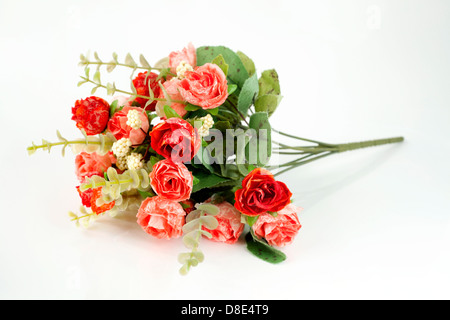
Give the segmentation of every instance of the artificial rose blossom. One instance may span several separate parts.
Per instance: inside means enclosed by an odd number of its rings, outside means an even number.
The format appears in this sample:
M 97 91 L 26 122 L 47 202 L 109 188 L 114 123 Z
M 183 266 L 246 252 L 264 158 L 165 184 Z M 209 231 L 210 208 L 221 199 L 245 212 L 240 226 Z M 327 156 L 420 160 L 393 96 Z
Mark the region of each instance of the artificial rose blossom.
M 108 123 L 110 111 L 110 107 L 108 103 L 104 100 L 98 97 L 90 96 L 85 99 L 77 100 L 74 107 L 72 109 L 72 120 L 76 121 L 76 125 L 80 130 L 84 130 L 87 135 L 94 135 L 102 133 L 105 129 Z
M 199 106 L 204 109 L 213 109 L 223 104 L 226 100 L 228 96 L 228 92 L 227 79 L 224 73 L 220 67 L 214 64 L 207 63 L 197 68 L 193 71 L 186 71 L 185 78 L 181 80 L 179 90 L 184 100 L 194 105 Z
M 91 153 L 81 152 L 76 156 L 75 161 L 75 171 L 76 175 L 81 183 L 84 183 L 85 178 L 88 177 L 89 178 L 95 175 L 103 176 L 104 172 L 116 162 L 116 160 L 112 152 L 109 152 L 104 155 L 100 155 L 95 152 Z
M 193 188 L 193 175 L 183 163 L 175 163 L 168 159 L 164 160 L 160 161 L 154 165 L 151 174 L 150 172 L 151 185 L 156 194 L 165 199 L 176 201 L 181 201 L 189 199 Z
M 213 230 L 210 230 L 203 226 L 203 230 L 209 232 L 212 236 L 211 240 L 225 243 L 232 244 L 236 242 L 243 231 L 245 224 L 241 222 L 241 215 L 239 211 L 235 209 L 233 205 L 226 201 L 219 204 L 214 204 L 219 208 L 219 213 L 215 217 L 219 223 L 217 228 Z
M 183 119 L 173 117 L 175 118 L 170 118 L 154 126 L 150 133 L 152 149 L 167 159 L 171 159 L 172 161 L 177 163 L 182 162 L 187 162 L 191 160 L 199 150 L 201 142 L 197 129 L 193 128 L 192 125 Z
M 141 144 L 144 140 L 149 129 L 149 123 L 147 114 L 143 110 L 142 108 L 125 106 L 121 111 L 116 112 L 110 120 L 108 124 L 108 129 L 118 141 L 123 138 L 129 138 L 133 146 Z M 127 124 L 128 118 L 128 112 L 132 110 L 138 111 L 140 115 L 141 125 L 139 129 L 134 129 Z
M 153 92 L 154 97 L 158 97 L 160 93 L 160 89 L 158 81 L 164 82 L 164 78 L 157 81 L 158 74 L 150 72 L 147 77 L 147 72 L 143 72 L 138 74 L 139 75 L 132 80 L 134 86 L 136 90 L 136 94 L 139 95 L 148 97 L 150 96 L 149 85 L 150 82 L 150 87 Z M 149 99 L 140 97 L 136 97 L 134 101 L 138 103 L 140 107 L 144 108 Z M 154 111 L 156 105 L 156 101 L 152 101 L 145 109 L 147 110 Z
M 276 216 L 274 216 L 268 213 L 259 216 L 257 220 L 252 227 L 254 232 L 257 237 L 266 239 L 269 245 L 274 245 L 280 247 L 282 247 L 292 242 L 294 238 L 297 234 L 301 227 L 298 217 L 298 213 L 303 209 L 290 204 L 278 212 Z
M 169 65 L 171 73 L 176 74 L 177 72 L 177 68 L 182 61 L 189 64 L 193 67 L 195 67 L 197 62 L 196 51 L 195 47 L 190 43 L 189 43 L 187 48 L 183 48 L 182 51 L 171 52 L 169 55 Z
M 137 222 L 143 229 L 147 233 L 159 239 L 165 239 L 176 238 L 182 235 L 182 227 L 185 221 L 185 217 L 186 213 L 178 202 L 165 199 L 159 196 L 149 197 L 143 201 L 138 211 L 137 218 Z
M 235 207 L 241 212 L 250 216 L 256 216 L 268 212 L 278 212 L 289 204 L 292 194 L 285 184 L 282 182 L 275 180 L 273 176 L 268 170 L 261 168 L 256 168 L 246 176 L 242 183 L 242 188 L 235 192 Z
M 170 99 L 177 101 L 182 101 L 183 99 L 178 89 L 179 87 L 180 80 L 176 78 L 172 78 L 170 81 L 166 81 L 163 85 Z M 186 105 L 182 103 L 176 102 L 171 102 L 170 106 L 176 113 L 182 117 L 188 112 L 185 109 Z M 158 101 L 156 105 L 156 112 L 159 117 L 164 118 L 166 117 L 164 110 L 164 106 L 169 104 L 165 101 Z M 164 94 L 164 92 L 160 92 L 159 98 L 163 99 L 167 99 Z
M 77 187 L 78 192 L 82 200 L 82 203 L 85 207 L 90 208 L 97 215 L 110 210 L 115 206 L 115 201 L 113 201 L 109 203 L 105 203 L 99 206 L 97 204 L 97 200 L 102 197 L 102 189 L 101 187 L 92 189 L 87 189 L 86 191 L 82 192 L 80 191 L 80 187 Z

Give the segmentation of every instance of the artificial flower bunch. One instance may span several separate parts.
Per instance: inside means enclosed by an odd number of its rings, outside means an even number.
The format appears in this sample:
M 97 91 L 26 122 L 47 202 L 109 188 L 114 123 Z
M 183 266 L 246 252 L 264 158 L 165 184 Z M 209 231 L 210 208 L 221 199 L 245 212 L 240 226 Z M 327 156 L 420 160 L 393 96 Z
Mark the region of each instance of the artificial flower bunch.
M 82 205 L 80 214 L 70 213 L 72 220 L 86 225 L 105 214 L 115 215 L 134 210 L 137 222 L 147 234 L 158 239 L 182 238 L 189 251 L 179 255 L 178 260 L 182 265 L 180 272 L 185 274 L 205 258 L 199 248 L 200 240 L 204 239 L 231 244 L 236 243 L 244 232 L 248 250 L 262 259 L 276 264 L 287 258 L 278 248 L 291 243 L 301 228 L 298 216 L 302 209 L 292 204 L 292 193 L 285 183 L 276 179 L 277 175 L 312 161 L 336 153 L 370 146 L 402 141 L 402 137 L 346 144 L 331 144 L 290 135 L 270 128 L 269 118 L 277 108 L 282 98 L 278 76 L 275 70 L 266 70 L 258 76 L 253 61 L 243 53 L 221 46 L 196 48 L 191 43 L 180 51 L 174 51 L 153 66 L 141 54 L 138 64 L 129 53 L 121 63 L 114 52 L 112 61 L 104 62 L 95 52 L 93 61 L 81 54 L 79 63 L 86 68 L 79 85 L 87 83 L 93 85 L 91 96 L 75 101 L 72 110 L 72 119 L 83 135 L 83 139 L 67 140 L 57 131 L 59 141 L 54 143 L 43 140 L 41 145 L 32 144 L 28 149 L 30 154 L 39 149 L 50 150 L 53 146 L 71 147 L 75 154 L 75 172 L 79 182 L 77 188 Z M 131 72 L 130 91 L 116 88 L 115 82 L 102 83 L 101 78 L 102 67 L 111 72 L 117 67 L 129 68 Z M 272 140 L 272 132 L 304 142 L 309 145 L 292 146 Z M 294 160 L 274 165 L 270 163 L 271 155 L 297 155 Z M 111 98 L 106 100 L 93 94 L 102 87 Z M 91 67 L 97 67 L 91 78 Z

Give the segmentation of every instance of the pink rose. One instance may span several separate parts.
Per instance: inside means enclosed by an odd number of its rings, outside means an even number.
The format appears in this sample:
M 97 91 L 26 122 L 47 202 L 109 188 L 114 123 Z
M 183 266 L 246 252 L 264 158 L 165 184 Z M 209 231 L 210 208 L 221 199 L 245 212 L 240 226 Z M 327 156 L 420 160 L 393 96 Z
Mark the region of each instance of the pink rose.
M 186 213 L 178 202 L 165 199 L 158 196 L 145 199 L 142 203 L 138 211 L 137 218 L 137 222 L 143 229 L 147 233 L 159 239 L 167 239 L 180 237 L 182 234 L 182 226 L 184 225 Z
M 165 89 L 171 100 L 183 100 L 183 98 L 178 90 L 179 86 L 180 80 L 174 77 L 172 80 L 164 82 L 163 85 Z M 180 103 L 172 102 L 170 106 L 176 113 L 182 117 L 188 112 L 185 109 L 186 105 Z M 168 105 L 168 103 L 164 101 L 158 101 L 156 105 L 156 112 L 159 117 L 164 118 L 166 117 L 164 110 L 164 105 Z M 166 98 L 162 89 L 159 98 Z
M 175 74 L 177 73 L 176 69 L 178 65 L 179 65 L 181 61 L 184 61 L 188 63 L 193 67 L 195 67 L 197 62 L 196 54 L 196 50 L 192 43 L 189 43 L 187 48 L 183 48 L 182 51 L 171 52 L 169 55 L 169 67 L 171 68 L 171 72 Z
M 202 107 L 204 109 L 213 109 L 223 104 L 228 96 L 227 78 L 221 68 L 214 64 L 206 63 L 206 64 L 197 68 L 193 71 L 186 71 L 184 79 L 180 81 L 179 90 L 184 100 L 194 105 Z
M 302 209 L 291 204 L 289 204 L 283 209 L 279 211 L 277 216 L 275 217 L 268 213 L 260 215 L 259 217 L 252 227 L 255 235 L 261 238 L 265 238 L 269 244 L 281 247 L 292 242 L 294 238 L 300 229 L 301 225 L 297 216 Z
M 113 117 L 109 121 L 108 125 L 108 129 L 114 136 L 118 141 L 122 138 L 130 138 L 132 145 L 137 145 L 141 144 L 144 140 L 149 129 L 149 123 L 147 114 L 143 110 L 142 108 L 125 106 L 121 111 L 115 113 Z M 140 112 L 141 128 L 139 129 L 134 129 L 127 124 L 128 118 L 127 116 L 129 111 L 134 110 Z
M 181 201 L 189 199 L 190 197 L 193 186 L 193 175 L 184 164 L 181 163 L 177 164 L 167 159 L 160 161 L 154 165 L 151 174 L 150 172 L 151 185 L 154 191 L 162 198 L 175 201 Z
M 116 162 L 116 160 L 111 151 L 104 155 L 100 155 L 94 152 L 90 153 L 82 152 L 76 156 L 75 161 L 75 172 L 80 182 L 83 183 L 86 177 L 90 177 L 94 175 L 103 176 L 104 172 Z
M 215 204 L 219 209 L 219 214 L 215 216 L 219 224 L 217 228 L 213 230 L 210 230 L 204 227 L 201 228 L 209 232 L 212 236 L 211 240 L 219 242 L 224 242 L 230 244 L 232 244 L 236 242 L 243 231 L 245 225 L 241 221 L 241 215 L 239 211 L 235 209 L 233 205 L 227 202 L 223 202 L 219 204 Z

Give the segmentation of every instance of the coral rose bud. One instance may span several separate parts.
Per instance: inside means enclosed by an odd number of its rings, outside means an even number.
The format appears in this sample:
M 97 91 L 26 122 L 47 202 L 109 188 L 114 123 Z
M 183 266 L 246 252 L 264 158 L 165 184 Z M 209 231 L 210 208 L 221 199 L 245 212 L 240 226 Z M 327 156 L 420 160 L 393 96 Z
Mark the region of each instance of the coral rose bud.
M 290 202 L 292 194 L 285 184 L 279 181 L 276 181 L 273 176 L 268 170 L 261 168 L 257 168 L 247 175 L 242 184 L 243 188 L 236 191 L 235 194 L 235 207 L 241 212 L 250 216 L 256 216 L 268 212 L 277 212 L 287 206 Z
M 165 199 L 176 201 L 181 201 L 189 199 L 190 197 L 193 186 L 193 175 L 183 163 L 175 163 L 170 160 L 166 159 L 161 161 L 160 161 L 154 165 L 151 174 L 150 172 L 151 185 L 156 194 Z
M 245 224 L 241 222 L 241 215 L 239 211 L 235 209 L 233 205 L 227 202 L 223 202 L 219 204 L 215 204 L 219 209 L 219 213 L 215 217 L 219 223 L 217 228 L 213 230 L 210 230 L 203 226 L 202 229 L 210 233 L 213 236 L 210 240 L 232 244 L 236 242 L 243 231 Z
M 274 245 L 280 247 L 282 247 L 292 242 L 294 238 L 297 234 L 301 227 L 298 217 L 298 215 L 303 209 L 290 204 L 280 211 L 278 213 L 275 217 L 267 213 L 259 216 L 257 220 L 252 227 L 254 232 L 257 237 L 266 239 L 269 245 Z
M 206 64 L 197 68 L 193 71 L 186 71 L 184 79 L 180 81 L 180 85 L 179 90 L 184 100 L 194 105 L 199 106 L 204 109 L 213 109 L 223 104 L 228 96 L 228 92 L 227 79 L 224 73 L 220 67 L 214 64 L 206 63 Z
M 180 118 L 170 118 L 154 126 L 150 134 L 151 140 L 151 148 L 167 159 L 171 159 L 174 163 L 187 162 L 191 160 L 199 150 L 201 142 L 201 138 L 199 137 L 197 129 L 193 128 L 188 122 Z
M 176 74 L 177 72 L 176 70 L 180 63 L 183 61 L 189 64 L 193 67 L 195 67 L 197 62 L 196 51 L 195 47 L 190 43 L 189 43 L 187 48 L 183 48 L 182 51 L 171 52 L 169 55 L 169 65 L 171 73 Z
M 158 97 L 160 94 L 160 88 L 158 84 L 158 81 L 164 82 L 164 79 L 159 79 L 157 82 L 158 74 L 150 72 L 147 77 L 147 72 L 142 72 L 136 77 L 132 80 L 133 84 L 136 89 L 136 94 L 143 96 L 150 97 L 149 84 L 150 82 L 150 87 L 153 92 L 154 97 Z M 138 103 L 143 109 L 149 99 L 138 97 L 133 101 Z M 157 102 L 153 101 L 144 109 L 154 111 Z
M 180 81 L 176 78 L 174 78 L 169 81 L 164 82 L 164 87 L 171 100 L 175 100 L 182 101 L 183 99 L 178 89 Z M 175 102 L 171 102 L 170 106 L 179 116 L 183 117 L 187 112 L 185 109 L 186 105 L 181 103 Z M 164 119 L 166 118 L 164 111 L 164 105 L 168 105 L 167 101 L 158 101 L 156 105 L 156 112 L 158 116 Z M 166 99 L 164 92 L 161 92 L 159 98 Z
M 158 196 L 145 199 L 142 203 L 138 211 L 137 218 L 137 222 L 143 229 L 147 233 L 159 239 L 167 239 L 180 237 L 182 234 L 182 227 L 185 221 L 185 216 L 186 214 L 182 207 L 178 202 L 165 199 Z
M 129 138 L 132 144 L 133 145 L 138 145 L 142 143 L 145 139 L 147 133 L 149 129 L 149 121 L 147 115 L 142 108 L 132 107 L 126 106 L 120 111 L 116 112 L 110 120 L 108 124 L 108 129 L 118 141 L 123 138 Z M 139 111 L 139 118 L 141 123 L 140 128 L 136 129 L 127 124 L 128 118 L 128 113 L 132 110 Z
M 72 120 L 76 121 L 76 125 L 80 130 L 84 130 L 87 135 L 94 135 L 102 133 L 106 128 L 109 119 L 110 107 L 108 103 L 104 100 L 98 97 L 92 96 L 85 99 L 77 100 L 74 107 L 72 109 Z
M 87 176 L 89 178 L 95 175 L 103 176 L 104 172 L 116 162 L 116 160 L 111 151 L 104 155 L 100 155 L 95 152 L 91 153 L 81 152 L 76 156 L 75 161 L 75 171 L 76 175 L 82 184 Z

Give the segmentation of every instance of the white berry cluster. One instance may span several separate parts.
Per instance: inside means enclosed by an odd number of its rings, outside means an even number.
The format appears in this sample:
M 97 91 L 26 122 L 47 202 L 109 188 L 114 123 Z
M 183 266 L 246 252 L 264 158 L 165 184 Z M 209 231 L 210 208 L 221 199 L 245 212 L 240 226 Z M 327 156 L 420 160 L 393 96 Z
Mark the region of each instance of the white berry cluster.
M 140 112 L 137 110 L 130 110 L 127 114 L 127 120 L 126 124 L 132 128 L 137 130 L 141 128 L 142 122 L 140 116 Z
M 113 143 L 112 147 L 112 151 L 114 155 L 115 155 L 117 159 L 117 164 L 116 162 L 117 167 L 121 170 L 123 170 L 127 169 L 127 163 L 126 158 L 129 152 L 130 152 L 130 148 L 132 144 L 130 139 L 126 138 L 121 138 L 121 139 Z
M 131 153 L 131 154 L 127 156 L 126 161 L 127 166 L 129 170 L 137 170 L 143 168 L 144 163 L 142 162 L 143 155 L 139 153 Z
M 179 79 L 183 79 L 185 76 L 185 72 L 188 71 L 193 71 L 193 68 L 190 64 L 183 60 L 183 61 L 180 62 L 176 69 L 177 75 L 177 76 Z
M 209 114 L 207 114 L 207 115 L 199 119 L 203 121 L 203 122 L 202 126 L 199 128 L 198 132 L 201 137 L 204 137 L 209 135 L 209 129 L 213 127 L 214 123 L 212 116 Z

